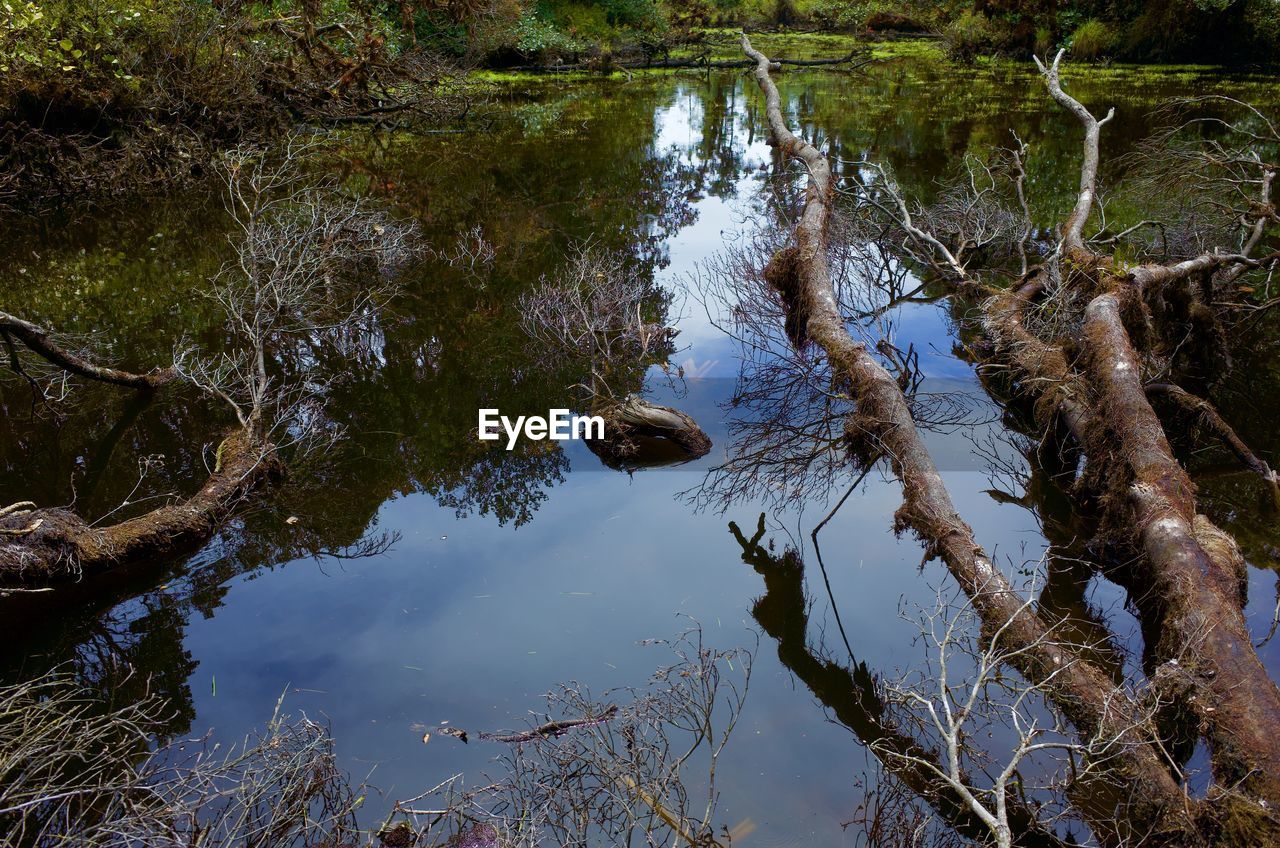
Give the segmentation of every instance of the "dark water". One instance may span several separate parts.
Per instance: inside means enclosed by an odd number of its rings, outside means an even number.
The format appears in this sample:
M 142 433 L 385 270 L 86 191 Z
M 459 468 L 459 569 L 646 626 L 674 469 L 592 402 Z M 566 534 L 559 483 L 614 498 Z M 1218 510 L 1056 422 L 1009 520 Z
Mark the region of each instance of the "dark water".
M 690 285 L 703 263 L 745 238 L 794 181 L 774 175 L 750 78 L 723 73 L 501 85 L 482 133 L 352 139 L 323 161 L 350 184 L 420 222 L 429 241 L 444 252 L 479 227 L 496 258 L 473 268 L 431 260 L 411 269 L 362 355 L 328 351 L 316 365 L 337 375 L 325 411 L 347 434 L 338 447 L 299 466 L 275 503 L 252 510 L 187 563 L 158 565 L 80 587 L 54 608 L 5 607 L 5 676 L 36 675 L 63 661 L 127 698 L 149 677 L 176 709 L 170 732 L 234 740 L 266 720 L 283 692 L 286 709 L 330 721 L 344 766 L 393 798 L 414 794 L 460 770 L 479 777 L 495 750 L 438 736 L 424 746 L 421 725 L 486 730 L 521 726 L 555 683 L 574 679 L 596 691 L 640 683 L 669 656 L 639 640 L 674 636 L 695 620 L 715 647 L 758 646 L 748 707 L 721 764 L 718 822 L 758 826 L 743 844 L 855 844 L 840 825 L 854 815 L 867 758 L 842 709 L 841 679 L 798 663 L 794 643 L 780 654 L 770 625 L 799 619 L 808 607 L 796 593 L 769 608 L 770 624 L 751 616 L 765 585 L 728 529 L 729 520 L 751 529 L 764 509 L 776 548 L 800 543 L 831 506 L 820 493 L 777 514 L 766 491 L 733 503 L 723 515 L 690 500 L 732 441 L 722 404 L 733 395 L 739 352 Z M 515 299 L 585 240 L 637 256 L 677 297 L 678 356 L 688 379 L 678 401 L 717 441 L 711 455 L 690 465 L 627 474 L 607 469 L 580 444 L 525 443 L 512 453 L 474 438 L 478 407 L 525 415 L 567 405 L 572 375 L 538 366 L 515 315 Z M 216 187 L 68 221 L 58 218 L 10 223 L 0 281 L 2 308 L 80 336 L 134 368 L 165 362 L 181 335 L 214 350 L 222 341 L 215 307 L 196 292 L 231 252 Z M 842 159 L 874 158 L 892 165 L 908 192 L 927 198 L 964 155 L 1007 143 L 1012 129 L 1033 146 L 1031 189 L 1045 222 L 1067 207 L 1076 178 L 1076 129 L 1023 67 L 960 69 L 910 55 L 854 76 L 818 71 L 783 77 L 787 109 L 806 135 Z M 197 485 L 228 420 L 196 395 L 170 391 L 144 406 L 117 392 L 79 385 L 58 408 L 33 407 L 26 385 L 7 373 L 0 381 L 0 502 L 74 503 L 84 516 L 109 519 Z M 900 606 L 929 605 L 946 575 L 890 530 L 899 490 L 874 474 L 822 532 L 831 586 L 853 654 L 872 672 L 891 674 L 920 662 L 915 626 L 899 617 Z M 1032 498 L 1034 511 L 990 496 L 991 478 L 966 431 L 930 434 L 955 500 L 986 546 L 1016 563 L 1038 560 L 1048 540 L 1069 544 L 1072 524 L 1061 497 Z M 1089 106 L 1116 105 L 1103 150 L 1113 162 L 1148 131 L 1147 111 L 1165 97 L 1217 91 L 1275 106 L 1274 80 L 1225 79 L 1205 71 L 1097 69 L 1067 81 Z M 1208 509 L 1239 535 L 1252 564 L 1249 615 L 1261 636 L 1272 618 L 1278 532 L 1259 510 L 1254 482 L 1209 456 L 1202 482 Z M 906 307 L 891 317 L 895 342 L 916 347 L 929 380 L 972 396 L 978 441 L 1005 431 L 969 365 L 955 355 L 955 312 L 942 303 Z M 1270 459 L 1280 447 L 1272 413 L 1280 387 L 1274 333 L 1263 321 L 1239 339 L 1238 377 L 1223 390 L 1223 406 L 1246 439 Z M 810 561 L 808 638 L 816 651 L 846 658 L 826 591 Z M 1096 581 L 1082 591 L 1131 648 L 1139 642 L 1118 589 Z M 379 532 L 398 536 L 388 553 L 354 560 L 331 555 Z M 1275 642 L 1262 649 L 1269 668 L 1280 668 Z M 853 481 L 850 474 L 830 481 L 838 495 Z M 654 373 L 656 397 L 671 397 Z

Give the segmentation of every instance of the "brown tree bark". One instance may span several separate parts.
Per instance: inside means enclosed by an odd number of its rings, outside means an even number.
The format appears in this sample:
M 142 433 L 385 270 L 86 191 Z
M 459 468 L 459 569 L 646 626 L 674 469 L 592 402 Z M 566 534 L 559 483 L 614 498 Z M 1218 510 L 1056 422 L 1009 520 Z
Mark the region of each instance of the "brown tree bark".
M 1280 803 L 1280 694 L 1254 650 L 1242 610 L 1240 585 L 1244 561 L 1233 539 L 1197 511 L 1194 484 L 1175 458 L 1142 384 L 1140 360 L 1122 323 L 1119 297 L 1110 293 L 1095 298 L 1086 309 L 1084 363 L 1095 390 L 1097 407 L 1106 410 L 1105 425 L 1125 470 L 1124 506 L 1118 508 L 1144 558 L 1134 565 L 1144 580 L 1131 582 L 1144 587 L 1136 601 L 1152 619 L 1146 625 L 1160 637 L 1149 649 L 1161 661 L 1179 661 L 1195 678 L 1200 691 L 1190 703 L 1205 725 L 1217 781 L 1257 795 L 1275 810 Z
M 107 527 L 93 527 L 71 511 L 55 508 L 38 509 L 28 501 L 0 510 L 0 588 L 54 585 L 143 559 L 160 558 L 188 551 L 208 540 L 236 507 L 257 488 L 283 471 L 273 447 L 247 430 L 237 429 L 229 434 L 217 450 L 217 465 L 200 489 L 189 498 Z
M 1162 287 L 1180 284 L 1194 275 L 1258 264 L 1244 254 L 1209 253 L 1170 264 L 1148 263 L 1123 273 L 1115 270 L 1111 257 L 1095 253 L 1081 237 L 1096 194 L 1100 129 L 1114 112 L 1100 121 L 1061 88 L 1059 77 L 1060 52 L 1048 68 L 1037 60 L 1052 97 L 1076 116 L 1085 130 L 1079 195 L 1063 231 L 1062 253 L 1071 273 L 1064 270 L 1062 285 L 1089 286 L 1096 293 L 1085 308 L 1081 363 L 1091 406 L 1106 413 L 1093 416 L 1082 441 L 1085 452 L 1100 466 L 1109 491 L 1103 493 L 1108 525 L 1122 530 L 1141 557 L 1127 583 L 1144 616 L 1145 631 L 1156 636 L 1147 649 L 1157 662 L 1180 661 L 1194 676 L 1198 690 L 1186 701 L 1205 727 L 1215 774 L 1220 785 L 1237 788 L 1261 801 L 1259 815 L 1280 809 L 1280 693 L 1254 651 L 1242 611 L 1240 584 L 1243 560 L 1233 539 L 1198 512 L 1193 482 L 1176 459 L 1143 387 L 1141 358 L 1124 320 L 1126 310 L 1146 316 L 1145 299 Z M 1080 383 L 1057 362 L 1036 362 L 1027 373 L 1048 391 L 1060 393 Z

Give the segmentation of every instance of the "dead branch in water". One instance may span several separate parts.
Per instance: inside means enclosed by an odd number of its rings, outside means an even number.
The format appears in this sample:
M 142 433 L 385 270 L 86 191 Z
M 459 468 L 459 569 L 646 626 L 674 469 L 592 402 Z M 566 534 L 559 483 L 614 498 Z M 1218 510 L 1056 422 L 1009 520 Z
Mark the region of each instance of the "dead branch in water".
M 21 342 L 34 353 L 69 373 L 97 381 L 125 387 L 147 390 L 156 389 L 172 380 L 175 372 L 172 368 L 157 369 L 145 374 L 139 374 L 99 365 L 83 356 L 68 350 L 58 343 L 49 331 L 35 324 L 4 312 L 0 312 L 0 334 L 8 343 L 11 337 Z M 21 369 L 15 360 L 12 364 L 16 371 Z
M 515 744 L 527 742 L 546 737 L 558 736 L 574 728 L 585 727 L 614 719 L 619 711 L 617 705 L 611 704 L 606 706 L 600 714 L 587 716 L 580 718 L 562 719 L 547 722 L 527 731 L 512 733 L 494 733 L 482 732 L 478 734 L 478 738 L 491 741 Z
M 1007 368 L 1017 389 L 1033 401 L 1037 435 L 1046 448 L 1066 442 L 1087 461 L 1071 486 L 1079 501 L 1097 514 L 1100 531 L 1094 544 L 1111 554 L 1106 574 L 1126 587 L 1142 618 L 1148 665 L 1185 717 L 1166 729 L 1170 748 L 1188 753 L 1198 737 L 1207 740 L 1219 792 L 1206 802 L 1205 819 L 1192 823 L 1188 838 L 1202 839 L 1219 825 L 1263 844 L 1280 830 L 1274 811 L 1280 802 L 1280 693 L 1252 648 L 1242 610 L 1243 559 L 1234 540 L 1199 511 L 1191 478 L 1175 457 L 1149 399 L 1151 382 L 1172 387 L 1161 393 L 1188 408 L 1275 491 L 1272 470 L 1247 448 L 1208 400 L 1194 397 L 1174 381 L 1181 379 L 1209 380 L 1226 363 L 1223 315 L 1254 287 L 1236 285 L 1247 273 L 1272 274 L 1275 258 L 1257 255 L 1276 216 L 1269 197 L 1277 165 L 1265 159 L 1280 141 L 1273 123 L 1245 104 L 1245 120 L 1216 122 L 1228 140 L 1205 140 L 1185 131 L 1194 121 L 1162 134 L 1144 152 L 1162 186 L 1181 173 L 1200 207 L 1228 211 L 1228 227 L 1161 226 L 1161 238 L 1135 263 L 1097 252 L 1139 230 L 1133 226 L 1111 239 L 1085 239 L 1085 225 L 1097 208 L 1100 134 L 1111 114 L 1099 120 L 1061 86 L 1061 55 L 1040 67 L 1051 97 L 1075 116 L 1084 129 L 1078 194 L 1056 247 L 1047 247 L 1041 265 L 1026 267 L 1016 285 L 983 301 L 979 315 L 996 354 L 987 364 L 993 374 Z M 873 166 L 853 194 L 856 203 L 902 235 L 904 255 L 960 293 L 988 292 L 991 286 L 964 260 L 963 229 L 949 226 L 950 212 L 914 211 L 893 182 Z M 967 209 L 999 196 L 992 166 L 970 163 L 960 188 Z M 1019 147 L 1016 167 L 1005 177 L 1025 223 L 1015 245 L 1008 235 L 1006 251 L 1025 251 L 1032 223 Z
M 1123 774 L 1129 789 L 1113 808 L 1081 810 L 1098 836 L 1111 843 L 1136 838 L 1152 828 L 1175 841 L 1202 842 L 1206 825 L 1170 774 L 1167 754 L 1140 719 L 1142 712 L 1095 667 L 1048 639 L 1046 624 L 1018 602 L 1016 594 L 974 540 L 970 529 L 959 517 L 917 430 L 899 386 L 863 346 L 848 335 L 832 287 L 826 251 L 833 185 L 826 157 L 787 129 L 767 60 L 743 35 L 743 50 L 757 62 L 756 77 L 764 96 L 772 142 L 785 157 L 802 161 L 808 174 L 804 205 L 791 244 L 773 256 L 765 273 L 803 334 L 794 337 L 798 346 L 813 341 L 825 351 L 837 380 L 845 386 L 859 407 L 846 428 L 854 456 L 888 455 L 894 474 L 902 481 L 905 501 L 897 514 L 898 527 L 915 531 L 958 581 L 987 631 L 1000 634 L 1012 665 L 1072 722 L 1079 737 L 1113 739 L 1114 775 Z M 1237 741 L 1226 746 L 1226 733 L 1218 734 L 1221 770 L 1270 799 L 1267 750 L 1280 735 L 1259 738 L 1266 723 L 1280 717 L 1280 708 L 1268 707 L 1276 690 L 1236 629 L 1244 627 L 1237 606 L 1215 606 L 1223 587 L 1183 586 L 1178 591 L 1210 595 L 1181 605 L 1182 610 L 1206 610 L 1196 630 L 1178 629 L 1181 655 L 1224 664 L 1211 677 L 1229 677 L 1242 691 L 1213 690 L 1220 699 L 1234 699 L 1233 717 L 1219 719 Z M 1065 230 L 1062 253 L 1068 261 L 1102 267 L 1083 243 L 1082 231 L 1096 192 L 1099 122 L 1060 89 L 1056 61 L 1046 73 L 1053 96 L 1078 115 L 1087 128 L 1079 199 Z M 1129 277 L 1150 285 L 1165 284 L 1243 261 L 1239 257 L 1215 254 L 1171 266 L 1143 265 Z M 961 284 L 971 282 L 967 268 L 937 235 L 915 227 L 905 203 L 899 202 L 889 216 L 940 258 L 938 265 Z M 1266 833 L 1276 828 L 1274 817 L 1245 797 L 1223 798 L 1223 819 L 1244 821 Z M 1158 495 L 1136 524 L 1166 533 L 1174 529 Z M 1114 381 L 1137 375 L 1136 362 L 1111 371 L 1114 400 L 1103 408 L 1121 409 L 1133 396 Z M 1163 542 L 1147 533 L 1149 557 L 1188 569 Z M 1104 298 L 1089 311 L 1097 325 L 1115 328 L 1114 312 Z M 1241 741 L 1260 745 L 1253 769 L 1240 767 Z M 1095 360 L 1101 362 L 1107 353 L 1124 356 L 1119 337 L 1110 337 Z M 1144 447 L 1129 441 L 1130 456 L 1160 457 L 1159 445 Z M 1224 535 L 1200 519 L 1195 524 L 1205 544 Z M 1231 665 L 1212 645 L 1235 645 L 1237 662 Z M 1188 517 L 1183 541 L 1198 544 Z M 1231 633 L 1216 636 L 1215 626 L 1229 622 Z M 993 837 L 1007 839 L 1007 833 L 993 825 Z M 1157 594 L 1172 597 L 1172 584 Z
M 95 526 L 70 510 L 21 505 L 0 515 L 0 585 L 25 586 L 53 584 L 134 561 L 178 554 L 208 540 L 238 505 L 267 482 L 283 474 L 282 448 L 297 454 L 331 441 L 337 434 L 323 414 L 324 387 L 305 365 L 315 344 L 359 334 L 394 287 L 394 271 L 415 252 L 414 229 L 341 194 L 332 184 L 311 182 L 298 177 L 298 159 L 307 147 L 294 141 L 286 145 L 284 160 L 269 161 L 261 152 L 242 151 L 230 157 L 226 172 L 229 212 L 239 227 L 236 258 L 223 268 L 208 293 L 223 310 L 231 346 L 216 357 L 178 346 L 174 367 L 145 376 L 87 366 L 86 360 L 57 361 L 72 370 L 122 385 L 149 388 L 179 376 L 232 409 L 237 423 L 219 444 L 210 446 L 209 476 L 194 495 L 109 526 Z

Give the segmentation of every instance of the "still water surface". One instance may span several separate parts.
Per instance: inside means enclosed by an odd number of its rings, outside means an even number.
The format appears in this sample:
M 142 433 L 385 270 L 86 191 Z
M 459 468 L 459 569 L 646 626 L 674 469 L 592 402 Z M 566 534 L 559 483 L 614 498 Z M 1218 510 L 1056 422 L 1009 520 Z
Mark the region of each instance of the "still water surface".
M 437 736 L 424 746 L 421 728 L 446 722 L 475 731 L 522 726 L 555 683 L 574 680 L 596 692 L 640 683 L 669 656 L 639 640 L 674 636 L 696 620 L 712 646 L 757 648 L 747 709 L 720 766 L 719 823 L 754 822 L 748 845 L 839 845 L 861 795 L 854 782 L 869 766 L 858 740 L 783 663 L 750 611 L 765 588 L 727 528 L 730 519 L 749 529 L 766 509 L 775 545 L 799 544 L 830 507 L 821 496 L 776 514 L 768 498 L 738 501 L 724 514 L 696 510 L 689 499 L 728 448 L 725 402 L 733 395 L 739 352 L 692 286 L 704 263 L 751 233 L 761 215 L 777 215 L 770 197 L 795 181 L 773 174 L 753 84 L 745 75 L 718 73 L 614 80 L 552 80 L 501 87 L 482 134 L 354 139 L 325 166 L 420 222 L 431 245 L 446 252 L 478 227 L 497 258 L 476 268 L 431 261 L 414 268 L 362 353 L 328 352 L 318 364 L 339 374 L 326 408 L 348 434 L 341 446 L 297 469 L 277 504 L 253 510 L 189 563 L 151 568 L 82 591 L 71 611 L 10 610 L 5 675 L 33 675 L 68 659 L 127 698 L 148 674 L 177 710 L 171 733 L 234 740 L 265 721 L 283 692 L 287 709 L 330 721 L 344 766 L 392 798 L 409 796 L 461 770 L 480 778 L 494 747 Z M 515 315 L 515 298 L 587 240 L 635 254 L 677 298 L 678 363 L 689 378 L 677 402 L 717 440 L 711 455 L 687 466 L 624 473 L 607 469 L 581 445 L 527 444 L 510 453 L 473 437 L 478 407 L 532 415 L 566 404 L 570 379 L 537 367 Z M 0 281 L 5 308 L 88 337 L 134 367 L 163 362 L 181 333 L 215 349 L 220 338 L 215 308 L 192 293 L 230 253 L 216 189 L 207 189 L 74 221 L 13 222 Z M 908 56 L 853 76 L 820 70 L 782 77 L 786 108 L 805 133 L 842 160 L 873 158 L 892 164 L 909 192 L 927 197 L 964 154 L 1007 143 L 1011 129 L 1033 145 L 1032 188 L 1046 222 L 1067 206 L 1075 179 L 1076 130 L 1025 69 L 999 65 L 968 70 Z M 76 503 L 90 517 L 190 488 L 227 422 L 203 400 L 179 393 L 143 406 L 97 387 L 79 388 L 63 410 L 33 410 L 21 381 L 5 377 L 0 438 L 0 502 Z M 873 474 L 822 533 L 833 593 L 856 660 L 889 675 L 920 661 L 902 606 L 929 605 L 944 576 L 935 563 L 920 569 L 920 546 L 890 532 L 899 490 Z M 1275 104 L 1275 82 L 1188 71 L 1104 69 L 1068 81 L 1089 106 L 1117 105 L 1103 151 L 1114 160 L 1142 136 L 1146 111 L 1165 97 L 1214 90 Z M 964 432 L 930 434 L 954 498 L 984 544 L 1016 562 L 1039 559 L 1047 541 L 1040 514 L 988 495 L 993 484 Z M 1276 533 L 1257 516 L 1249 478 L 1215 473 L 1203 482 L 1216 516 L 1239 532 L 1251 560 L 1251 621 L 1265 633 L 1274 600 Z M 892 318 L 896 343 L 916 346 L 928 378 L 984 399 L 971 366 L 954 354 L 955 315 L 940 302 L 906 307 Z M 1280 444 L 1267 412 L 1278 395 L 1274 332 L 1263 327 L 1240 355 L 1255 376 L 1232 396 L 1234 423 L 1270 459 Z M 844 661 L 827 592 L 811 567 L 809 641 Z M 1138 638 L 1116 589 L 1094 582 L 1087 595 L 1132 647 Z M 322 554 L 384 531 L 399 537 L 388 553 L 358 560 Z M 1004 432 L 990 401 L 974 401 L 984 434 Z M 650 381 L 658 398 L 671 397 L 657 373 Z M 1280 658 L 1269 644 L 1263 658 L 1275 670 Z

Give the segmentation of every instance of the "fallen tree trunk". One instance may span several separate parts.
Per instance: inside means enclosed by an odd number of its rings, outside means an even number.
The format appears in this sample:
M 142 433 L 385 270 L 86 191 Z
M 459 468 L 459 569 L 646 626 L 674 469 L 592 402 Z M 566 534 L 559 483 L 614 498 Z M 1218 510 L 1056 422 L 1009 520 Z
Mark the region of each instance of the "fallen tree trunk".
M 1102 503 L 1106 523 L 1122 532 L 1144 556 L 1112 573 L 1126 586 L 1140 611 L 1149 654 L 1154 664 L 1173 662 L 1195 680 L 1193 695 L 1179 699 L 1196 714 L 1210 743 L 1214 768 L 1219 781 L 1274 803 L 1280 748 L 1280 694 L 1253 649 L 1241 609 L 1245 565 L 1233 539 L 1196 510 L 1193 483 L 1174 457 L 1142 384 L 1140 360 L 1125 330 L 1116 294 L 1095 297 L 1086 310 L 1086 376 L 1072 369 L 1060 347 L 1046 343 L 1025 328 L 1023 313 L 1043 287 L 1035 280 L 987 303 L 983 320 L 1002 358 L 1018 370 L 1022 384 L 1037 400 L 1037 422 L 1045 429 L 1060 414 L 1093 465 L 1085 485 Z M 1213 421 L 1229 444 L 1234 433 L 1212 408 L 1175 386 L 1155 390 L 1173 396 Z M 1266 479 L 1275 475 L 1236 438 L 1231 446 Z M 1107 411 L 1105 416 L 1094 413 L 1083 399 Z
M 1100 838 L 1116 844 L 1140 833 L 1179 834 L 1192 844 L 1199 840 L 1194 808 L 1169 773 L 1168 764 L 1141 728 L 1133 705 L 1103 674 L 1053 639 L 1049 628 L 1030 610 L 975 540 L 969 526 L 960 518 L 915 424 L 899 384 L 866 349 L 849 335 L 837 305 L 827 257 L 827 236 L 832 190 L 830 166 L 823 154 L 790 132 L 781 112 L 779 92 L 769 76 L 770 62 L 742 36 L 742 48 L 756 63 L 755 76 L 766 100 L 766 111 L 772 142 L 785 157 L 801 161 L 808 171 L 804 205 L 794 233 L 794 243 L 773 256 L 764 275 L 779 292 L 791 320 L 804 327 L 804 337 L 824 349 L 834 375 L 856 401 L 858 410 L 846 422 L 846 434 L 857 456 L 887 455 L 895 475 L 902 482 L 904 502 L 896 514 L 896 530 L 911 529 L 926 545 L 927 555 L 940 557 L 967 596 L 989 633 L 1002 632 L 1007 644 L 1016 649 L 1012 663 L 1026 679 L 1042 687 L 1047 697 L 1076 728 L 1082 739 L 1113 739 L 1123 785 L 1114 785 L 1115 773 L 1093 787 L 1115 804 L 1106 810 L 1082 809 Z
M 1147 613 L 1146 629 L 1158 637 L 1149 648 L 1161 661 L 1178 660 L 1195 677 L 1202 694 L 1190 700 L 1206 726 L 1216 776 L 1222 784 L 1238 786 L 1280 806 L 1280 694 L 1254 650 L 1241 608 L 1245 564 L 1234 540 L 1197 511 L 1194 485 L 1174 456 L 1142 384 L 1140 361 L 1121 320 L 1119 296 L 1108 292 L 1094 299 L 1087 308 L 1084 330 L 1088 345 L 1083 358 L 1101 409 L 1107 410 L 1105 425 L 1128 473 L 1115 482 L 1123 485 L 1124 508 L 1118 510 L 1145 557 L 1138 564 L 1136 604 Z
M 0 588 L 54 585 L 143 559 L 160 558 L 187 551 L 208 540 L 236 506 L 264 483 L 283 472 L 273 446 L 243 428 L 229 434 L 218 449 L 215 469 L 194 496 L 107 527 L 94 527 L 69 510 L 54 508 L 37 509 L 33 503 L 25 502 L 0 510 Z
M 1198 511 L 1193 483 L 1175 458 L 1142 384 L 1142 361 L 1123 318 L 1126 310 L 1139 316 L 1138 323 L 1149 324 L 1146 300 L 1164 287 L 1180 285 L 1193 276 L 1258 264 L 1246 254 L 1209 253 L 1169 264 L 1147 263 L 1121 273 L 1109 257 L 1095 253 L 1081 237 L 1096 194 L 1100 129 L 1112 113 L 1100 121 L 1061 88 L 1059 74 L 1061 51 L 1050 66 L 1038 62 L 1051 96 L 1076 116 L 1085 130 L 1079 195 L 1064 228 L 1061 256 L 1070 267 L 1062 283 L 1092 296 L 1084 312 L 1081 362 L 1090 400 L 1101 413 L 1081 423 L 1080 444 L 1095 466 L 1093 475 L 1104 512 L 1104 521 L 1143 555 L 1123 579 L 1143 615 L 1149 655 L 1156 664 L 1175 661 L 1189 667 L 1197 686 L 1186 702 L 1206 729 L 1215 775 L 1220 785 L 1238 788 L 1264 802 L 1253 813 L 1269 817 L 1280 807 L 1280 693 L 1254 651 L 1243 615 L 1241 585 L 1244 563 L 1234 540 Z M 1056 360 L 1026 361 L 1016 360 L 1055 408 L 1065 411 L 1062 394 L 1081 396 L 1079 377 Z M 1001 324 L 1009 328 L 1012 314 L 1006 310 Z

